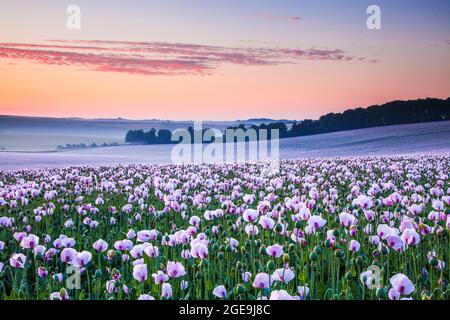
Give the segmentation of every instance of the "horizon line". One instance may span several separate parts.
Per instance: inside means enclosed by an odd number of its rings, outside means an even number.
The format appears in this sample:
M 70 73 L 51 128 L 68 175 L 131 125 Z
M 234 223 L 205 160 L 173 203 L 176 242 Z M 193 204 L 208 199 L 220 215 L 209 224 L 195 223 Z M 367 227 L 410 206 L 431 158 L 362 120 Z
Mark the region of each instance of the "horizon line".
M 79 116 L 60 116 L 40 115 L 0 114 L 0 117 L 11 117 L 34 118 L 42 118 L 58 120 L 75 120 L 98 121 L 133 121 L 137 122 L 141 121 L 152 122 L 150 121 L 169 122 L 238 122 L 254 120 L 270 120 L 276 122 L 296 122 L 306 120 L 317 120 L 326 114 L 320 116 L 316 119 L 309 118 L 297 119 L 289 119 L 285 118 L 281 119 L 276 119 L 264 116 L 256 116 L 245 119 L 221 119 L 211 120 L 203 119 L 199 120 L 189 119 L 180 119 L 176 120 L 172 119 L 160 119 L 126 118 L 121 116 L 100 118 L 90 118 Z M 402 102 L 424 100 L 430 99 L 445 100 L 450 99 L 450 94 L 447 98 L 431 97 L 425 97 L 413 99 L 399 99 L 389 100 L 382 103 L 362 106 L 349 107 L 342 111 L 330 112 L 328 114 L 342 113 L 349 110 L 354 110 L 360 108 L 366 109 L 375 106 L 382 106 L 382 105 L 394 102 Z

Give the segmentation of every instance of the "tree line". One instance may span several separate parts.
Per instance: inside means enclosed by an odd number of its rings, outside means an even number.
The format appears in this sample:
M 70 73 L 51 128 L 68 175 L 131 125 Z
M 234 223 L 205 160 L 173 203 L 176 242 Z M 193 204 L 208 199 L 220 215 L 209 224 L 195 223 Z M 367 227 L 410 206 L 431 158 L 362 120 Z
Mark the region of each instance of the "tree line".
M 404 124 L 450 120 L 450 98 L 444 99 L 436 99 L 428 98 L 426 99 L 404 101 L 394 101 L 381 105 L 375 105 L 365 108 L 350 109 L 340 113 L 330 113 L 321 117 L 317 120 L 307 119 L 299 122 L 295 122 L 289 129 L 284 122 L 278 122 L 266 124 L 246 126 L 242 124 L 236 127 L 232 127 L 226 128 L 231 130 L 241 129 L 245 130 L 250 128 L 256 130 L 257 138 L 260 140 L 259 129 L 267 129 L 267 138 L 270 139 L 270 129 L 279 129 L 279 138 L 284 138 L 304 136 L 325 133 L 374 127 L 380 126 Z M 138 130 L 131 130 L 127 132 L 125 140 L 128 143 L 151 144 L 175 144 L 179 141 L 172 141 L 172 131 L 165 129 L 156 130 L 152 128 L 150 131 Z M 194 129 L 191 127 L 187 129 L 191 134 L 192 142 L 194 141 Z M 226 140 L 226 133 L 223 133 L 223 141 L 230 142 Z M 204 128 L 203 133 L 208 130 Z

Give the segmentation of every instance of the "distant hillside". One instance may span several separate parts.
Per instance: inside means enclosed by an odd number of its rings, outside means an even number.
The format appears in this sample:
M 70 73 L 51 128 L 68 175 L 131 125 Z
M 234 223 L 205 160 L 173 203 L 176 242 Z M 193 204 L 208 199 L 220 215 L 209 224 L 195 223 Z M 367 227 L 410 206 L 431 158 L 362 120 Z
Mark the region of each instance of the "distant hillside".
M 342 113 L 330 113 L 319 118 L 319 120 L 305 120 L 294 125 L 290 131 L 288 136 L 299 136 L 365 128 L 390 125 L 429 122 L 450 120 L 450 97 L 445 100 L 428 98 L 424 99 L 403 101 L 394 101 L 381 105 L 375 105 L 364 108 L 360 108 L 347 110 Z
M 280 119 L 280 120 L 273 119 L 267 118 L 250 118 L 252 119 L 242 120 L 237 120 L 236 123 L 241 124 L 246 124 L 250 125 L 255 124 L 261 124 L 266 123 L 264 124 L 273 123 L 280 123 L 280 122 L 288 124 L 292 124 L 296 122 L 295 120 Z
M 258 124 L 246 125 L 242 123 L 237 127 L 229 127 L 229 129 L 233 129 L 250 127 L 256 130 L 265 129 L 269 132 L 270 139 L 270 129 L 279 129 L 279 138 L 286 138 L 303 136 L 349 130 L 391 125 L 443 121 L 450 120 L 450 98 L 445 100 L 428 98 L 424 99 L 405 101 L 395 101 L 380 105 L 371 106 L 367 108 L 360 108 L 347 110 L 342 113 L 330 113 L 319 118 L 319 120 L 306 120 L 294 123 L 289 129 L 286 123 L 281 121 Z M 125 141 L 129 143 L 158 144 L 172 144 L 177 142 L 172 141 L 172 133 L 166 129 L 151 129 L 150 131 L 138 130 L 131 130 L 126 133 Z M 194 134 L 194 129 L 190 126 L 189 130 L 193 140 Z M 225 133 L 222 141 L 226 141 Z

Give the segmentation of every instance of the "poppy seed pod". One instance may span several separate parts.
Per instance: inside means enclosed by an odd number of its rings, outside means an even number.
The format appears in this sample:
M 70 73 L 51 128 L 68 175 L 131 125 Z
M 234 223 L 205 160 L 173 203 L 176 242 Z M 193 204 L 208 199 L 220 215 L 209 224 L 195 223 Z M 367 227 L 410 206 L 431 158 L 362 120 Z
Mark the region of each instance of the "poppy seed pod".
M 266 268 L 268 272 L 273 272 L 275 270 L 276 266 L 274 262 L 273 261 L 269 261 L 266 265 Z
M 283 228 L 282 224 L 278 223 L 275 228 L 275 231 L 279 233 L 283 230 Z
M 285 253 L 283 254 L 283 258 L 282 258 L 284 263 L 289 263 L 290 259 L 290 258 L 289 254 Z
M 337 249 L 335 252 L 335 256 L 339 258 L 343 258 L 344 257 L 344 253 L 341 249 Z
M 387 292 L 386 288 L 377 288 L 376 293 L 377 298 L 380 299 L 386 299 L 387 297 Z
M 205 259 L 200 262 L 200 266 L 206 268 L 209 266 L 209 261 L 206 259 Z
M 437 266 L 439 262 L 436 258 L 431 258 L 433 259 L 430 259 L 429 263 L 432 267 L 436 267 Z
M 245 293 L 245 288 L 242 284 L 238 284 L 237 288 L 237 292 L 240 296 L 241 295 Z

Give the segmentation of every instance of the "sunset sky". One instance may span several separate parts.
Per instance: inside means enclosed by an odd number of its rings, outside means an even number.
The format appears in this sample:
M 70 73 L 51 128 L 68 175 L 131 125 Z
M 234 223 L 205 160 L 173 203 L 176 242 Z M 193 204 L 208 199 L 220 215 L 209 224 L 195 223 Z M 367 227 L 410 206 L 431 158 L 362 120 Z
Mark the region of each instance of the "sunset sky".
M 119 1 L 113 0 L 0 1 L 0 114 L 63 117 L 104 118 L 230 120 L 262 117 L 295 119 L 316 118 L 322 114 L 399 99 L 412 99 L 428 97 L 447 98 L 450 94 L 450 0 L 338 0 L 332 1 L 304 0 L 179 0 Z M 382 30 L 369 30 L 366 26 L 367 8 L 372 3 L 381 7 Z M 68 30 L 66 8 L 73 3 L 81 8 L 81 30 Z

